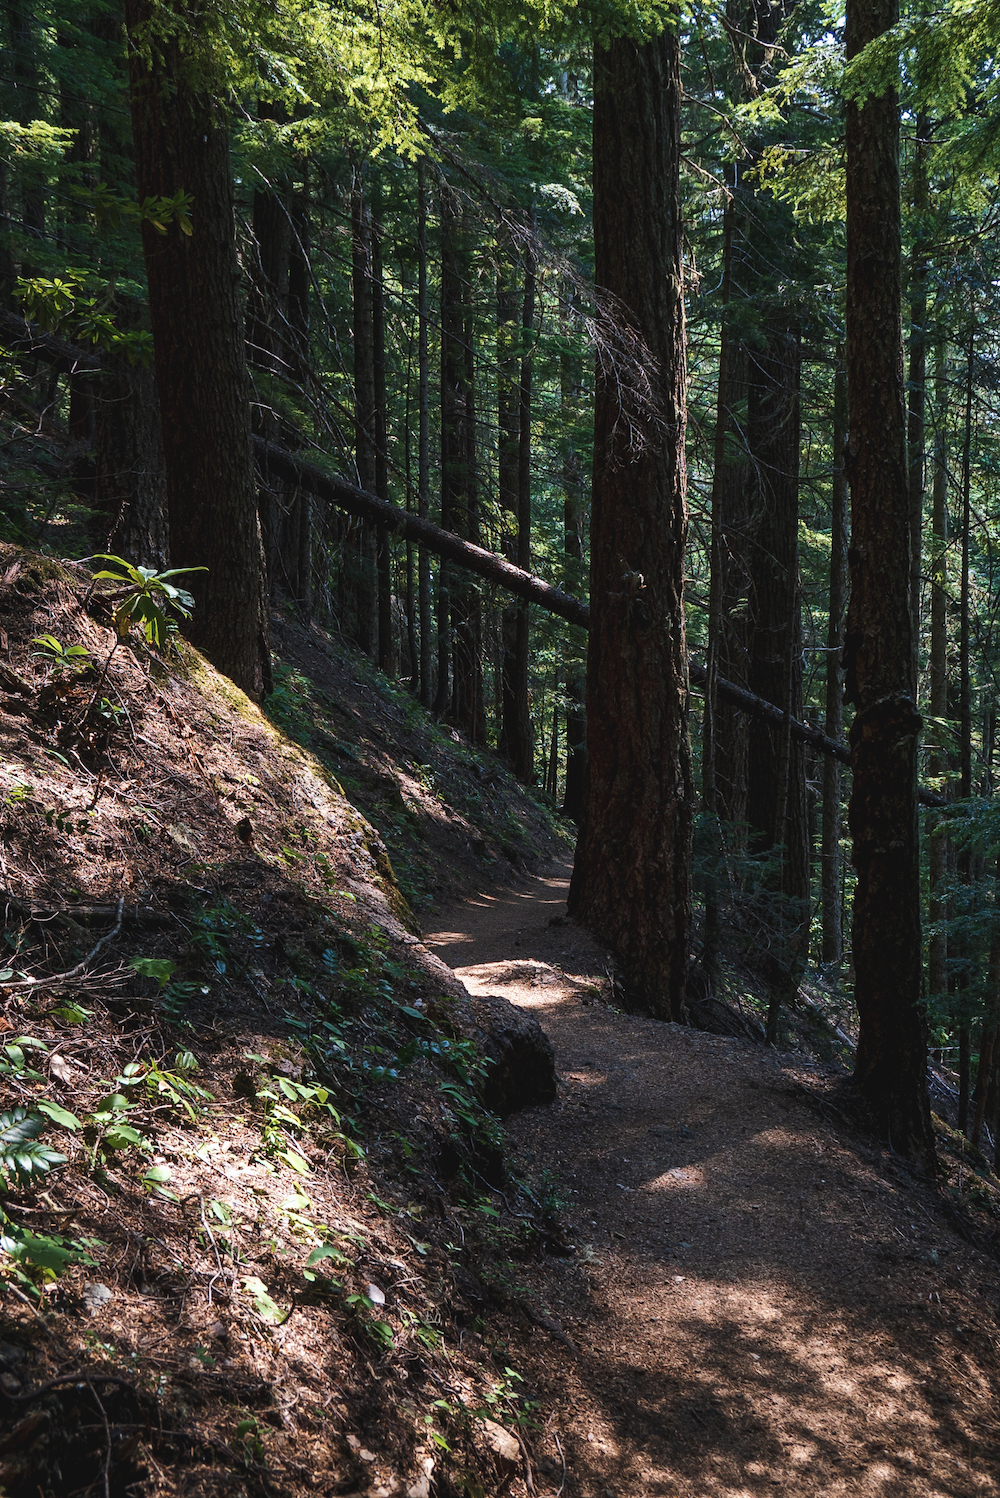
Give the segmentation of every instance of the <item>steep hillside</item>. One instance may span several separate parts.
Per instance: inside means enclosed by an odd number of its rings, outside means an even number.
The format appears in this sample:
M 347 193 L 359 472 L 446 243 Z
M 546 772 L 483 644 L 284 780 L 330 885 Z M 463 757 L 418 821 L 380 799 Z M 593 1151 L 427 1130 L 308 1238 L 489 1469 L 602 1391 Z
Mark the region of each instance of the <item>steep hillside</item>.
M 0 556 L 0 871 L 6 908 L 0 996 L 0 1154 L 6 1179 L 0 1223 L 0 1490 L 9 1495 L 263 1492 L 524 1493 L 524 1391 L 511 1370 L 506 1313 L 525 1319 L 507 1267 L 559 1233 L 539 1189 L 510 1175 L 496 1113 L 554 1093 L 551 1053 L 535 1025 L 499 1000 L 472 1000 L 419 939 L 418 919 L 429 898 L 549 855 L 560 839 L 552 821 L 488 756 L 470 751 L 320 634 L 276 626 L 280 662 L 271 720 L 184 644 L 164 661 L 138 641 L 116 647 L 111 614 L 123 591 L 86 573 L 6 546 Z

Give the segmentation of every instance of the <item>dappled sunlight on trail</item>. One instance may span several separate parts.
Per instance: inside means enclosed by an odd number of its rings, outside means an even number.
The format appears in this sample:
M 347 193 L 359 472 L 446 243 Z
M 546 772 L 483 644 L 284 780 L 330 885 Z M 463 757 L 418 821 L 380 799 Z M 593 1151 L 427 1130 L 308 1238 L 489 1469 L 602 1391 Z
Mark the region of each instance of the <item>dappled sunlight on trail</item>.
M 561 1084 L 558 1103 L 511 1119 L 508 1129 L 532 1168 L 559 1178 L 578 1234 L 576 1255 L 517 1267 L 524 1283 L 574 1340 L 575 1360 L 537 1329 L 526 1352 L 569 1466 L 566 1492 L 601 1498 L 759 1498 L 763 1495 L 875 1495 L 879 1498 L 963 1498 L 1000 1492 L 997 1407 L 997 1266 L 953 1233 L 937 1195 L 911 1178 L 888 1153 L 851 1133 L 837 1106 L 834 1082 L 806 1059 L 613 1011 L 605 1006 L 607 955 L 563 916 L 567 870 L 514 891 L 476 897 L 448 913 L 447 929 L 427 939 L 475 993 L 498 992 L 533 1010 L 555 1043 Z

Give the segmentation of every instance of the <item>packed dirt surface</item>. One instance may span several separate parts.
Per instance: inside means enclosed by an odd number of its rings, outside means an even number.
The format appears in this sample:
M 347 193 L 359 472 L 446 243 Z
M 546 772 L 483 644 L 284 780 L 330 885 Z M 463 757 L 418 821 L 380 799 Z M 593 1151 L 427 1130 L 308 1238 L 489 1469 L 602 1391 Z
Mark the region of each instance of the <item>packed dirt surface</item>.
M 1000 1491 L 997 1394 L 1000 1269 L 987 1241 L 969 1242 L 946 1188 L 917 1182 L 892 1155 L 861 1135 L 839 1105 L 843 1080 L 800 1057 L 617 1012 L 607 1005 L 609 957 L 564 916 L 569 867 L 551 865 L 548 874 L 468 898 L 444 911 L 426 942 L 477 993 L 500 993 L 536 1015 L 557 1047 L 559 1101 L 512 1118 L 507 1129 L 533 1170 L 547 1165 L 561 1184 L 576 1235 L 575 1253 L 522 1267 L 522 1281 L 546 1311 L 519 1357 L 546 1419 L 534 1440 L 536 1492 L 601 1498 L 754 1498 L 763 1494 L 876 1494 L 886 1498 L 957 1498 Z

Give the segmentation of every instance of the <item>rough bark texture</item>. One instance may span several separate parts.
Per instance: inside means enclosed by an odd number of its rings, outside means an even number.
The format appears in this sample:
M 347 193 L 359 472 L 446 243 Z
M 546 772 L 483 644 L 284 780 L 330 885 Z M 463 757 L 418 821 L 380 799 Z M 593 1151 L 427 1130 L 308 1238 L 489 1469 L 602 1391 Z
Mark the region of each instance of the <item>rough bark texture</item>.
M 560 390 L 564 424 L 564 446 L 562 467 L 564 568 L 567 590 L 574 592 L 583 587 L 585 554 L 584 537 L 584 475 L 579 454 L 574 444 L 572 425 L 575 407 L 582 395 L 582 372 L 580 358 L 571 352 L 568 338 L 560 354 Z M 578 824 L 582 816 L 586 758 L 586 731 L 584 654 L 576 636 L 571 633 L 563 647 L 566 703 L 566 770 L 562 814 Z M 568 303 L 572 295 L 572 288 L 567 286 L 564 293 Z
M 635 998 L 660 1016 L 682 1017 L 690 938 L 691 768 L 687 728 L 688 677 L 683 607 L 683 562 L 686 528 L 684 449 L 685 403 L 684 325 L 679 197 L 680 117 L 679 47 L 676 34 L 669 32 L 643 46 L 622 38 L 594 50 L 594 213 L 597 286 L 617 299 L 620 315 L 632 321 L 651 350 L 662 421 L 648 426 L 638 447 L 620 408 L 617 382 L 609 369 L 598 371 L 591 539 L 591 625 L 587 675 L 588 764 L 585 806 L 569 899 L 569 909 L 611 945 L 622 961 Z
M 916 121 L 916 139 L 913 172 L 913 215 L 917 222 L 916 235 L 910 266 L 910 332 L 907 389 L 907 440 L 911 565 L 911 625 L 914 640 L 919 642 L 922 571 L 922 535 L 925 477 L 925 418 L 926 404 L 927 286 L 928 267 L 924 220 L 928 210 L 927 156 L 929 125 L 926 115 L 920 113 Z M 913 691 L 917 691 L 915 649 Z
M 921 721 L 912 697 L 913 655 L 910 604 L 910 538 L 900 304 L 900 202 L 897 98 L 890 92 L 846 109 L 847 169 L 847 352 L 849 411 L 847 466 L 852 508 L 851 587 L 846 650 L 847 698 L 857 707 L 851 737 L 854 778 L 849 814 L 857 879 L 853 933 L 855 995 L 860 1020 L 855 1079 L 880 1132 L 895 1149 L 929 1171 L 935 1167 L 926 1078 L 926 1024 L 922 1006 L 921 936 L 917 808 L 917 747 Z M 896 21 L 895 0 L 850 0 L 847 16 L 847 52 L 849 59 Z
M 94 510 L 98 549 L 122 555 L 135 564 L 166 568 L 169 552 L 166 482 L 156 381 L 153 369 L 130 361 L 120 351 L 108 350 L 102 354 L 102 373 L 97 377 Z M 118 326 L 140 327 L 143 313 L 137 303 L 119 304 Z
M 243 323 L 237 296 L 239 273 L 235 250 L 232 181 L 225 123 L 205 84 L 194 79 L 170 22 L 196 36 L 204 19 L 199 5 L 158 6 L 156 34 L 151 36 L 151 0 L 126 0 L 138 197 L 191 193 L 193 233 L 186 235 L 175 221 L 162 236 L 145 223 L 143 233 L 167 483 L 171 565 L 210 568 L 185 580 L 197 602 L 187 633 L 217 667 L 255 698 L 263 692 L 270 676 L 263 560 L 257 515 Z

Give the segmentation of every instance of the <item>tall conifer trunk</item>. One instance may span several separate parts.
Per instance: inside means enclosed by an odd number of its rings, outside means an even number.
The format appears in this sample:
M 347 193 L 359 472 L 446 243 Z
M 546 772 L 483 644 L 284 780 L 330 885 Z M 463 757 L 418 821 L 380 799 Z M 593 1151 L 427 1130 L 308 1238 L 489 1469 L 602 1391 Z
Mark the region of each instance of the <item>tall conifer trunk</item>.
M 205 17 L 202 3 L 153 4 L 151 0 L 126 0 L 138 198 L 192 194 L 190 236 L 174 221 L 163 236 L 144 223 L 143 233 L 167 485 L 171 563 L 176 567 L 208 566 L 186 580 L 197 602 L 188 633 L 211 661 L 252 696 L 259 696 L 270 681 L 263 557 L 257 515 L 244 332 L 239 301 L 232 184 L 226 126 L 204 75 L 181 49 L 180 38 L 197 38 Z
M 359 487 L 374 493 L 376 481 L 376 402 L 371 215 L 364 178 L 360 165 L 355 164 L 352 192 L 352 268 L 356 460 Z M 378 620 L 377 613 L 376 543 L 373 525 L 366 521 L 356 521 L 351 528 L 354 571 L 352 587 L 355 643 L 369 656 L 376 657 Z
M 947 368 L 947 344 L 939 335 L 934 351 L 935 431 L 932 489 L 931 624 L 930 663 L 930 713 L 933 720 L 934 746 L 928 762 L 929 775 L 936 781 L 947 774 L 949 756 L 941 741 L 943 722 L 949 717 L 948 664 L 948 569 Z M 948 903 L 945 892 L 948 876 L 949 844 L 940 815 L 934 811 L 928 819 L 929 907 L 928 911 L 931 928 L 928 953 L 928 991 L 932 1006 L 944 1001 L 947 989 L 948 937 L 946 922 Z
M 683 563 L 686 534 L 685 465 L 685 359 L 679 183 L 680 141 L 680 75 L 678 35 L 670 30 L 644 45 L 622 38 L 594 49 L 594 215 L 597 288 L 613 297 L 618 315 L 639 330 L 651 351 L 660 422 L 648 423 L 638 452 L 621 408 L 620 383 L 608 367 L 598 369 L 591 541 L 591 622 L 587 673 L 588 764 L 585 806 L 570 892 L 569 909 L 608 942 L 622 960 L 634 999 L 662 1017 L 682 1018 L 689 949 L 692 792 L 687 720 L 688 676 L 683 604 Z
M 572 289 L 568 284 L 564 290 L 564 344 L 560 354 L 560 392 L 564 426 L 562 476 L 563 498 L 563 541 L 566 591 L 577 596 L 583 589 L 584 537 L 584 477 L 580 457 L 573 440 L 572 423 L 582 387 L 582 370 L 580 357 L 571 351 L 568 336 L 568 311 L 572 304 Z M 574 629 L 567 639 L 563 654 L 566 702 L 566 770 L 562 814 L 578 824 L 582 815 L 586 754 L 585 676 L 582 668 L 580 646 Z
M 430 451 L 429 343 L 428 339 L 429 315 L 427 240 L 427 208 L 426 173 L 423 158 L 419 159 L 417 167 L 418 201 L 417 245 L 418 251 L 418 512 L 421 518 L 429 519 Z M 418 551 L 419 679 L 419 700 L 426 708 L 431 705 L 433 657 L 430 554 L 422 544 Z
M 843 731 L 843 660 L 844 622 L 847 592 L 848 498 L 847 484 L 843 464 L 848 425 L 846 369 L 838 356 L 834 388 L 833 441 L 834 459 L 831 500 L 831 548 L 827 645 L 825 731 L 828 737 L 839 741 Z M 829 754 L 823 760 L 823 792 L 821 857 L 822 963 L 835 971 L 843 959 L 841 908 L 841 764 Z
M 917 805 L 917 748 L 921 722 L 912 694 L 914 645 L 910 607 L 910 533 L 902 367 L 899 127 L 897 95 L 891 91 L 846 108 L 847 178 L 847 352 L 849 411 L 847 470 L 851 490 L 852 538 L 849 556 L 851 588 L 846 640 L 847 698 L 857 709 L 851 732 L 853 783 L 849 814 L 857 879 L 853 933 L 855 996 L 860 1020 L 855 1079 L 881 1134 L 896 1150 L 931 1172 L 936 1166 L 926 1078 L 926 1023 L 922 1006 L 921 937 Z M 852 58 L 897 20 L 896 0 L 848 0 L 847 55 Z

